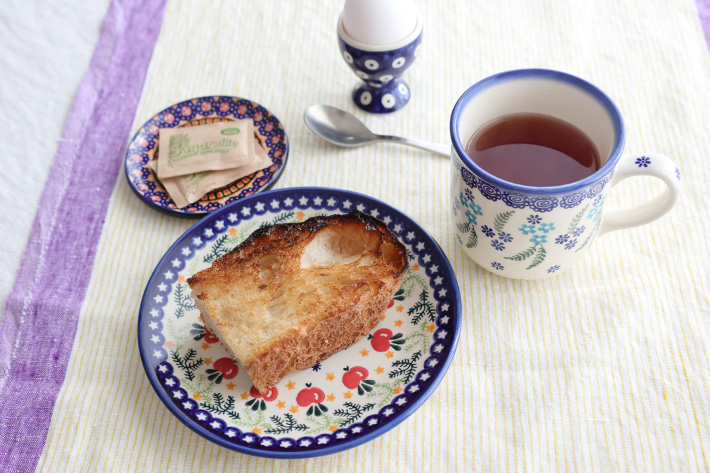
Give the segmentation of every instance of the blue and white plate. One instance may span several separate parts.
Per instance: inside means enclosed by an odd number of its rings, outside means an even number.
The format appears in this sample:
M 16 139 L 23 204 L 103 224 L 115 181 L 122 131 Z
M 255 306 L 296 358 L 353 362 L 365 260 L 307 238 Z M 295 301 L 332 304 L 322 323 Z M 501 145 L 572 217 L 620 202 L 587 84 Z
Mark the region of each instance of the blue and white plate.
M 194 431 L 221 446 L 247 454 L 278 458 L 301 458 L 330 454 L 360 445 L 390 430 L 414 412 L 433 392 L 447 371 L 458 343 L 462 315 L 460 295 L 455 275 L 442 249 L 417 223 L 390 205 L 361 194 L 328 188 L 290 188 L 261 193 L 219 209 L 198 222 L 176 241 L 157 265 L 143 294 L 138 323 L 138 341 L 143 364 L 149 379 L 161 400 L 174 415 Z M 302 221 L 312 216 L 345 213 L 355 208 L 383 221 L 408 249 L 410 267 L 382 322 L 367 336 L 351 347 L 308 369 L 290 374 L 263 396 L 255 390 L 245 370 L 233 363 L 224 347 L 205 327 L 202 317 L 193 300 L 186 279 L 232 249 L 262 225 Z
M 230 203 L 268 189 L 278 180 L 287 162 L 289 149 L 287 136 L 283 126 L 276 116 L 260 105 L 245 98 L 226 96 L 209 96 L 187 100 L 173 105 L 158 113 L 141 127 L 129 143 L 124 160 L 124 168 L 129 185 L 142 201 L 157 210 L 177 216 L 190 217 L 201 217 Z M 222 188 L 209 192 L 198 201 L 183 208 L 178 208 L 168 194 L 148 163 L 159 156 L 159 129 L 164 128 L 197 126 L 217 122 L 238 120 L 250 117 L 254 124 L 255 137 L 267 152 L 273 164 L 269 167 L 246 176 Z

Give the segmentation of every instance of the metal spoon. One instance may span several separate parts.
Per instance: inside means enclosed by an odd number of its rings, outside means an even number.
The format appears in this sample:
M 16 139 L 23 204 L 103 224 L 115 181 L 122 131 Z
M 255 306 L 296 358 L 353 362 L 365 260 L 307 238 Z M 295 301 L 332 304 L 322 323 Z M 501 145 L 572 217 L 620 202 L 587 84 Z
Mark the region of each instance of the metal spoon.
M 347 147 L 358 147 L 377 142 L 387 141 L 415 147 L 449 157 L 451 152 L 449 146 L 394 136 L 373 134 L 360 120 L 350 113 L 328 105 L 312 105 L 304 112 L 304 120 L 311 131 L 325 140 L 337 145 Z

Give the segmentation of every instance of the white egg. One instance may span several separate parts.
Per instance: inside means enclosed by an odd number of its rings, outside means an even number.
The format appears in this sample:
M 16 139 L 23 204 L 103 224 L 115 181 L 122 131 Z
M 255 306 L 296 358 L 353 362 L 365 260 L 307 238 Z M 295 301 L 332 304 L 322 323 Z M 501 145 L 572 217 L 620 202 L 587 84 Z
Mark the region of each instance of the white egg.
M 403 39 L 415 29 L 417 20 L 416 8 L 412 0 L 346 0 L 343 12 L 343 26 L 348 35 L 357 41 L 370 44 L 382 44 L 393 43 Z

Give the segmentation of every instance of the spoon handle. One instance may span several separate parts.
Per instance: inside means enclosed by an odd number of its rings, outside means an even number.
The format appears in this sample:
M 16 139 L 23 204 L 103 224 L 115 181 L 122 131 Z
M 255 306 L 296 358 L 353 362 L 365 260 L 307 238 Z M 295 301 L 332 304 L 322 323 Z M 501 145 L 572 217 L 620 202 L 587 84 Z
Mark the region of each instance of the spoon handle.
M 397 143 L 414 147 L 439 154 L 450 158 L 451 150 L 449 146 L 440 144 L 394 136 L 386 135 L 378 135 L 379 141 L 387 141 Z

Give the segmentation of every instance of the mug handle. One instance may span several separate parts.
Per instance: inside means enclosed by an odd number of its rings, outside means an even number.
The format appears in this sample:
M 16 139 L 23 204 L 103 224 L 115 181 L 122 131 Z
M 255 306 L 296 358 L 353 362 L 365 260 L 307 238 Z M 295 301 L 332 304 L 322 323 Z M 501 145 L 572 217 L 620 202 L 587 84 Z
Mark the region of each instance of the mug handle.
M 659 154 L 649 153 L 623 156 L 618 165 L 610 186 L 613 187 L 625 179 L 636 176 L 651 176 L 662 180 L 667 186 L 662 193 L 646 202 L 625 208 L 612 209 L 604 211 L 597 236 L 600 236 L 611 231 L 629 228 L 649 223 L 668 213 L 678 200 L 682 188 L 680 170 L 670 158 Z

